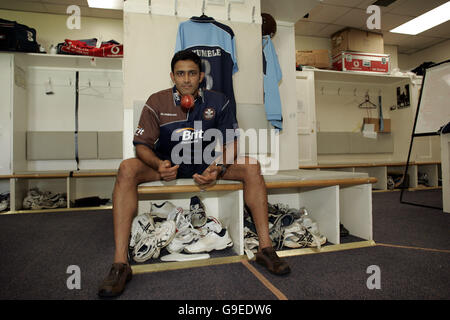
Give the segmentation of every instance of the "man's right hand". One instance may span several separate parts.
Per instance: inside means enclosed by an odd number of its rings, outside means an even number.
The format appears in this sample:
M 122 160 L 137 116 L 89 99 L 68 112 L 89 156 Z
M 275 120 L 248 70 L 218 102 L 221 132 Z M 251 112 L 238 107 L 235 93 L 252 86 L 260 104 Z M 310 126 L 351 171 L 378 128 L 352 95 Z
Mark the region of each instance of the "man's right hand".
M 177 175 L 177 171 L 179 167 L 179 165 L 171 166 L 171 162 L 169 160 L 165 160 L 160 162 L 158 169 L 158 171 L 161 177 L 161 180 L 168 181 L 175 180 Z

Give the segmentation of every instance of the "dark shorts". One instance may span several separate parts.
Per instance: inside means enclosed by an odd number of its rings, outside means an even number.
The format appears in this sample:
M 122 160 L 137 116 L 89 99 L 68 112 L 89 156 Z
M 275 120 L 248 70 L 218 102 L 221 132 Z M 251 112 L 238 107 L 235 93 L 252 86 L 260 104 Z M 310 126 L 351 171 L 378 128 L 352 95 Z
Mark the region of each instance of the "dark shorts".
M 206 163 L 198 164 L 187 164 L 181 163 L 178 169 L 177 174 L 177 179 L 184 178 L 192 178 L 192 177 L 195 173 L 200 174 L 202 174 L 205 169 L 210 165 Z M 155 150 L 155 154 L 162 160 L 168 160 L 172 162 L 170 157 L 168 157 L 156 151 Z M 172 167 L 174 164 L 172 163 Z

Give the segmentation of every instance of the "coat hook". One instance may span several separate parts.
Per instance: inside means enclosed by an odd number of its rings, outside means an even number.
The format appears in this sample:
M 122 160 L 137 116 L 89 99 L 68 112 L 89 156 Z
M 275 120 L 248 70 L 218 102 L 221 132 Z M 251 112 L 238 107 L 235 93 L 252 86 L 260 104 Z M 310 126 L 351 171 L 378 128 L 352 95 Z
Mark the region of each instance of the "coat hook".
M 148 0 L 148 13 L 151 14 L 151 0 Z
M 253 6 L 252 11 L 252 23 L 255 23 L 255 6 Z
M 231 3 L 228 3 L 228 20 L 230 20 L 230 11 Z
M 176 17 L 178 13 L 177 12 L 177 8 L 178 0 L 175 0 L 175 10 L 174 13 Z
M 202 9 L 202 15 L 206 14 L 205 13 L 205 1 L 207 0 L 203 0 Z

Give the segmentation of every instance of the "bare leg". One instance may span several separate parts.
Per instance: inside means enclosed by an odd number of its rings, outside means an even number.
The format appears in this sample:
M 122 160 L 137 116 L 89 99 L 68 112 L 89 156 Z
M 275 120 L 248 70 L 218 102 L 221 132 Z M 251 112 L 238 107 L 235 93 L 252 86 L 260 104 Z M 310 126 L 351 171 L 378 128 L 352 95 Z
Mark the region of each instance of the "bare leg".
M 140 183 L 160 180 L 160 174 L 137 158 L 123 160 L 120 166 L 113 192 L 113 210 L 114 232 L 115 246 L 114 263 L 128 263 L 128 249 L 129 239 L 132 221 L 137 212 L 137 208 L 138 196 L 137 187 Z
M 252 213 L 252 217 L 254 221 L 258 236 L 260 250 L 268 247 L 272 247 L 272 243 L 269 236 L 268 225 L 268 212 L 267 193 L 264 179 L 261 174 L 260 165 L 256 161 L 256 160 L 245 157 L 245 164 L 239 164 L 235 163 L 229 166 L 222 179 L 229 180 L 238 180 L 243 182 L 244 186 L 244 200 Z M 241 163 L 242 159 L 238 162 Z

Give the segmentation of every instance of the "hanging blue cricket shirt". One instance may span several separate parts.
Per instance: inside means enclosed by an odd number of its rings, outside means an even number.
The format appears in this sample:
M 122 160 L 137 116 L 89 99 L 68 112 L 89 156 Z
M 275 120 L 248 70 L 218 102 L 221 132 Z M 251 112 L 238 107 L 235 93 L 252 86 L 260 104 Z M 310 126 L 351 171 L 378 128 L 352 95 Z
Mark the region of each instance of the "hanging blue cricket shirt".
M 232 75 L 238 71 L 235 49 L 235 41 L 234 34 L 231 28 L 214 20 L 213 18 L 205 16 L 203 17 L 194 17 L 179 24 L 176 41 L 175 52 L 186 49 L 190 49 L 199 55 L 202 61 L 202 66 L 205 77 L 201 85 L 207 89 L 222 92 L 230 99 L 230 109 L 236 117 L 236 103 L 233 88 Z
M 279 92 L 279 87 L 278 85 L 282 78 L 282 74 L 277 55 L 270 37 L 270 36 L 263 36 L 262 44 L 263 48 L 263 62 L 264 84 L 264 102 L 267 119 L 276 129 L 282 130 L 282 120 L 281 100 Z

